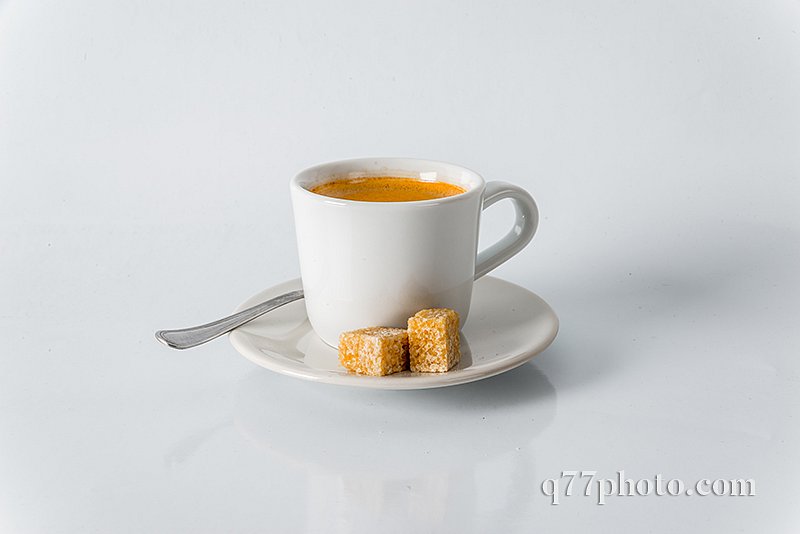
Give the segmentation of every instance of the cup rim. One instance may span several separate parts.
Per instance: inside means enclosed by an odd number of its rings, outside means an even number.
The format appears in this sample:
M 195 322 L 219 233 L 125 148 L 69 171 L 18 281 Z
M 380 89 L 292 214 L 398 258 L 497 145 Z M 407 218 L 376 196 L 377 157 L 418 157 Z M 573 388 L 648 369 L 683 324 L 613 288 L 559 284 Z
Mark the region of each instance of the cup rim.
M 317 164 L 302 170 L 291 179 L 290 184 L 292 191 L 311 199 L 328 203 L 341 205 L 404 206 L 430 206 L 454 202 L 462 201 L 482 193 L 486 183 L 482 176 L 473 170 L 458 164 L 437 160 L 402 157 L 363 157 L 330 161 Z M 426 166 L 449 167 L 465 175 L 470 179 L 472 183 L 458 182 L 453 185 L 465 186 L 469 188 L 463 193 L 440 198 L 410 201 L 364 201 L 336 198 L 318 194 L 307 189 L 302 182 L 312 175 L 324 174 L 326 169 L 350 166 L 356 167 L 370 164 L 374 167 L 382 162 L 391 162 L 396 166 L 422 167 Z

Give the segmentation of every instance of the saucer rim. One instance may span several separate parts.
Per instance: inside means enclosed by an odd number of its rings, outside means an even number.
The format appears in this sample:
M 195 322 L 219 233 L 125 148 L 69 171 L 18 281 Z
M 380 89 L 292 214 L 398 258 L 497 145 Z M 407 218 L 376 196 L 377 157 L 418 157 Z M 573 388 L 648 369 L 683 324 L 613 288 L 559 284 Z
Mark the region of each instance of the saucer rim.
M 228 338 L 237 352 L 256 365 L 283 375 L 312 382 L 371 389 L 396 390 L 407 390 L 428 389 L 460 385 L 496 376 L 514 369 L 526 363 L 550 346 L 558 334 L 560 323 L 558 316 L 549 304 L 540 296 L 525 288 L 501 278 L 487 275 L 478 280 L 491 279 L 515 286 L 520 291 L 524 291 L 537 300 L 549 315 L 550 328 L 545 337 L 534 346 L 511 356 L 506 356 L 488 363 L 438 374 L 409 374 L 404 373 L 378 377 L 355 375 L 322 370 L 307 366 L 300 371 L 264 354 L 255 357 L 252 352 L 259 351 L 248 338 L 251 334 L 236 329 L 228 334 Z M 262 298 L 261 295 L 268 294 L 281 287 L 281 292 L 302 288 L 301 279 L 295 278 L 266 288 L 251 296 L 238 306 L 235 311 L 240 311 Z

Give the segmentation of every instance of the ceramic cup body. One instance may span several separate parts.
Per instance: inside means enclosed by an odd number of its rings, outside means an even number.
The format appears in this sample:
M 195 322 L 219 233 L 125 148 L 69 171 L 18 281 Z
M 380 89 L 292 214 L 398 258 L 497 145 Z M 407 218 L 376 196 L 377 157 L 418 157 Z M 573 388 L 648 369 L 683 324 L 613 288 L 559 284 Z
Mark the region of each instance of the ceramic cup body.
M 536 227 L 535 205 L 527 193 L 508 184 L 493 187 L 499 199 L 522 194 L 523 201 L 530 200 L 520 226 L 527 226 L 525 232 L 512 231 L 502 240 L 482 253 L 475 269 L 481 209 L 487 205 L 487 185 L 479 174 L 460 166 L 434 161 L 400 158 L 365 158 L 318 165 L 301 172 L 290 183 L 301 272 L 309 321 L 317 334 L 329 345 L 337 346 L 340 332 L 368 326 L 388 326 L 405 327 L 409 317 L 423 308 L 445 307 L 457 310 L 464 325 L 468 316 L 474 279 L 512 256 L 530 240 Z M 408 202 L 366 202 L 337 199 L 312 193 L 309 189 L 319 183 L 342 177 L 390 176 L 445 181 L 464 187 L 465 193 L 440 199 Z M 519 219 L 519 200 L 515 199 Z

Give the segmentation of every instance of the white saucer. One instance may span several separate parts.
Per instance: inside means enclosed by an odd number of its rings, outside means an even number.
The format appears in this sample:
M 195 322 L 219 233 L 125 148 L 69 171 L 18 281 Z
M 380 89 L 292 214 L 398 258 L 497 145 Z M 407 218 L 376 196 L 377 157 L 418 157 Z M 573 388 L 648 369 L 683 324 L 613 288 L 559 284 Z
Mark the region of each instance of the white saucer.
M 338 364 L 337 351 L 323 342 L 313 331 L 307 318 L 304 302 L 300 300 L 277 309 L 231 332 L 230 339 L 237 351 L 256 364 L 285 375 L 318 382 L 379 389 L 420 389 L 442 387 L 475 381 L 502 373 L 523 364 L 550 345 L 559 329 L 557 316 L 545 301 L 528 290 L 506 281 L 486 276 L 475 282 L 469 318 L 463 329 L 461 342 L 462 354 L 461 362 L 448 373 L 435 374 L 403 372 L 383 377 L 359 376 L 348 372 Z M 302 287 L 300 280 L 296 279 L 270 288 L 255 295 L 239 306 L 238 311 L 279 295 Z

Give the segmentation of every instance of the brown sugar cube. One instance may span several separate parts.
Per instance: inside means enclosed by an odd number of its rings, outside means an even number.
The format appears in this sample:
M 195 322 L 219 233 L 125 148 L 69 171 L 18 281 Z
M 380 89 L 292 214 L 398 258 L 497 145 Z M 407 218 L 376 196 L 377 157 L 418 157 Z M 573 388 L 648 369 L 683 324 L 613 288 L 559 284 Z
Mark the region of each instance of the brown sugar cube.
M 454 310 L 443 308 L 429 309 L 420 311 L 408 320 L 408 328 L 410 363 L 410 369 L 414 372 L 446 372 L 457 364 L 460 359 L 459 328 L 459 316 Z
M 347 369 L 358 374 L 377 376 L 389 375 L 408 368 L 408 336 L 406 330 L 401 328 L 379 327 L 370 327 L 341 333 L 339 339 L 338 355 L 340 364 Z

